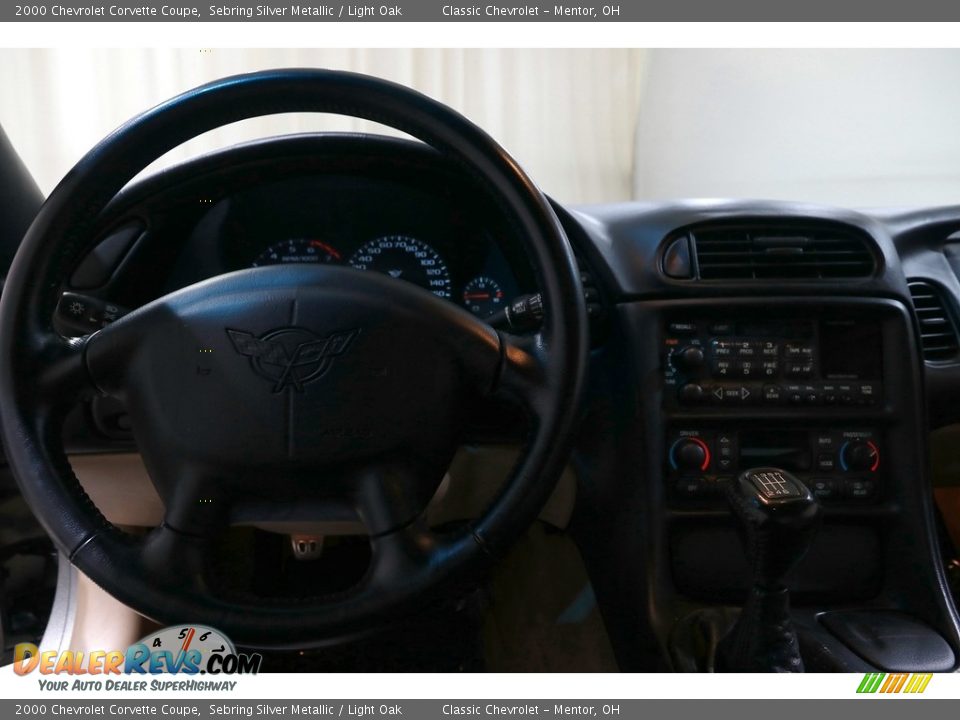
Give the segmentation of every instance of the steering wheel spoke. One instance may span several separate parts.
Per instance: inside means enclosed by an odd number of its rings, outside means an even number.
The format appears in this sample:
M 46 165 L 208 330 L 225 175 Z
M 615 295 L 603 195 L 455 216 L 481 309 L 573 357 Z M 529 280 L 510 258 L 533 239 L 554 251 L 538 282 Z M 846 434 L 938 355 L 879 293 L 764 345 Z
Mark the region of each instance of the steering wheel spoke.
M 206 570 L 211 558 L 212 537 L 202 535 L 192 535 L 178 531 L 166 524 L 154 529 L 144 538 L 139 550 L 141 564 L 147 576 L 159 585 L 165 587 L 206 593 Z
M 394 533 L 422 517 L 430 500 L 434 495 L 442 480 L 444 469 L 438 464 L 431 466 L 426 463 L 418 463 L 406 458 L 387 462 L 383 461 L 366 467 L 358 473 L 354 490 L 356 511 L 370 535 L 374 538 Z
M 50 408 L 56 407 L 61 408 L 68 407 L 81 398 L 95 394 L 98 390 L 86 367 L 85 354 L 89 337 L 68 339 L 52 335 L 38 346 L 31 364 L 36 377 L 32 387 L 35 394 L 34 401 L 39 407 Z
M 364 585 L 367 590 L 374 592 L 417 581 L 440 566 L 444 551 L 444 544 L 441 536 L 428 528 L 425 517 L 421 516 L 404 526 L 371 538 L 371 559 Z
M 549 389 L 546 360 L 547 352 L 546 341 L 542 333 L 531 335 L 517 335 L 500 333 L 502 360 L 495 392 L 506 395 L 517 401 L 536 417 L 545 410 L 542 404 Z

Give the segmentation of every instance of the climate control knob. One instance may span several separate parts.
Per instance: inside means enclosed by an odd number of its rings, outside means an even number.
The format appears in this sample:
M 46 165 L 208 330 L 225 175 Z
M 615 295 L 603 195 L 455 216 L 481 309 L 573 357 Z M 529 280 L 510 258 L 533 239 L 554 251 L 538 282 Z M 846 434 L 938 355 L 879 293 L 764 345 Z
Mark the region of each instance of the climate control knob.
M 669 460 L 673 469 L 681 471 L 705 471 L 710 465 L 710 453 L 709 448 L 705 442 L 699 438 L 687 437 L 678 439 L 671 447 L 669 455 Z
M 856 472 L 871 471 L 876 471 L 879 465 L 879 449 L 873 441 L 849 441 L 842 446 L 840 452 L 840 462 L 842 469 Z
M 674 367 L 680 370 L 688 372 L 695 371 L 699 369 L 703 366 L 705 358 L 703 350 L 700 347 L 691 345 L 675 350 L 671 355 L 671 361 Z

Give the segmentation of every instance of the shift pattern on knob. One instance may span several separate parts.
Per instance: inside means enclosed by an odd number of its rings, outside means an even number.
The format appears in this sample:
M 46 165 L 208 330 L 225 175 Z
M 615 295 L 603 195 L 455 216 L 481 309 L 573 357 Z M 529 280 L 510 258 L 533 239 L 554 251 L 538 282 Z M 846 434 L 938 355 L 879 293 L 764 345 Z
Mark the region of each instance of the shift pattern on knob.
M 774 469 L 749 473 L 748 479 L 760 493 L 761 499 L 766 503 L 782 499 L 802 497 L 803 493 L 794 481 L 779 470 Z

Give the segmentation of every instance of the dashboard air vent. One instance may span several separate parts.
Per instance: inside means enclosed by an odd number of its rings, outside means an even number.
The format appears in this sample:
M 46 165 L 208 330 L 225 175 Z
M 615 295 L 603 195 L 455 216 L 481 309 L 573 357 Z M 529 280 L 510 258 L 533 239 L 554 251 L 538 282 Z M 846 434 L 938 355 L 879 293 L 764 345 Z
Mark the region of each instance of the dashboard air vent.
M 877 263 L 866 238 L 861 234 L 846 227 L 818 226 L 775 227 L 759 226 L 711 226 L 693 230 L 690 234 L 695 251 L 699 278 L 706 280 L 800 279 L 842 279 L 871 277 L 876 271 Z
M 908 284 L 920 330 L 922 354 L 926 361 L 935 362 L 945 362 L 957 359 L 960 349 L 956 323 L 940 287 L 928 282 L 919 280 L 910 280 Z

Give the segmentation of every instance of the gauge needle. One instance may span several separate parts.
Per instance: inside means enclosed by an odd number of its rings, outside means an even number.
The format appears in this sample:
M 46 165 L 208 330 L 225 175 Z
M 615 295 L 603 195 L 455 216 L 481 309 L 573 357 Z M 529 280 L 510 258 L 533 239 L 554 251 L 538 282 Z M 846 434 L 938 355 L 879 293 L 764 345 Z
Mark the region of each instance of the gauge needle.
M 465 293 L 464 298 L 467 300 L 473 300 L 490 299 L 490 293 L 474 292 L 476 293 Z

